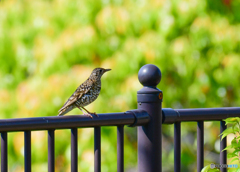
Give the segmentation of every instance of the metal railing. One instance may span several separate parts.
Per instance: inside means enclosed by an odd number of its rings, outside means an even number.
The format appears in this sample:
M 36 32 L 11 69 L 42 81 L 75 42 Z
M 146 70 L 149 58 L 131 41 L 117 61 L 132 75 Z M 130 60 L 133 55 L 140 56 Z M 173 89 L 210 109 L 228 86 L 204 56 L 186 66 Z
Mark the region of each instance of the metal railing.
M 117 126 L 117 149 L 118 159 L 117 157 L 118 165 L 118 171 L 123 171 L 123 151 L 124 133 L 123 131 L 124 125 L 136 126 L 141 125 L 148 123 L 149 119 L 149 115 L 145 111 L 141 110 L 134 110 L 121 113 L 113 113 L 99 114 L 98 113 L 99 117 L 93 117 L 93 119 L 83 115 L 65 116 L 47 117 L 25 118 L 8 119 L 0 120 L 1 144 L 1 172 L 8 172 L 7 159 L 7 132 L 13 132 L 24 131 L 24 166 L 25 172 L 31 172 L 31 131 L 42 130 L 48 130 L 48 172 L 55 172 L 54 144 L 55 140 L 55 136 L 54 131 L 57 129 L 71 129 L 71 172 L 77 172 L 78 166 L 77 143 L 78 137 L 78 132 L 77 128 L 90 127 L 94 127 L 94 166 L 95 172 L 101 172 L 101 126 Z
M 181 168 L 181 137 L 180 139 L 181 133 L 181 122 L 189 122 L 193 121 L 196 122 L 197 120 L 197 172 L 201 172 L 202 169 L 204 165 L 204 121 L 220 121 L 220 133 L 222 133 L 226 128 L 225 122 L 221 120 L 228 118 L 229 117 L 233 117 L 240 116 L 240 108 L 238 107 L 231 107 L 229 108 L 210 108 L 188 109 L 174 109 L 168 108 L 162 109 L 163 115 L 163 124 L 173 124 L 174 122 L 174 170 L 175 172 L 179 172 Z M 227 164 L 227 150 L 223 151 L 223 150 L 226 146 L 226 136 L 224 139 L 220 139 L 220 164 Z M 220 169 L 222 172 L 226 172 L 227 170 L 226 168 L 222 168 Z
M 161 79 L 161 72 L 155 65 L 145 65 L 140 70 L 138 74 L 139 80 L 144 87 L 137 92 L 138 109 L 125 112 L 115 113 L 97 114 L 100 116 L 92 119 L 84 115 L 66 116 L 43 117 L 33 118 L 8 119 L 0 120 L 1 144 L 1 172 L 8 172 L 7 149 L 7 138 L 8 132 L 13 132 L 24 131 L 24 162 L 25 172 L 31 172 L 31 131 L 40 130 L 48 130 L 48 172 L 54 172 L 55 168 L 54 146 L 56 129 L 71 129 L 71 172 L 77 172 L 78 168 L 78 149 L 77 145 L 78 139 L 78 128 L 89 127 L 94 128 L 94 172 L 101 172 L 101 126 L 117 126 L 117 172 L 124 172 L 124 125 L 134 126 L 138 126 L 138 172 L 162 172 L 162 124 L 174 124 L 174 172 L 181 172 L 181 122 L 197 121 L 197 171 L 200 172 L 204 165 L 204 121 L 220 121 L 220 133 L 226 128 L 225 122 L 221 120 L 230 117 L 240 116 L 240 108 L 213 108 L 191 109 L 180 109 L 162 108 L 162 103 L 163 95 L 162 91 L 156 88 Z M 226 164 L 226 151 L 222 151 L 226 146 L 226 137 L 220 141 L 220 164 Z M 227 168 L 222 168 L 221 171 L 226 172 Z

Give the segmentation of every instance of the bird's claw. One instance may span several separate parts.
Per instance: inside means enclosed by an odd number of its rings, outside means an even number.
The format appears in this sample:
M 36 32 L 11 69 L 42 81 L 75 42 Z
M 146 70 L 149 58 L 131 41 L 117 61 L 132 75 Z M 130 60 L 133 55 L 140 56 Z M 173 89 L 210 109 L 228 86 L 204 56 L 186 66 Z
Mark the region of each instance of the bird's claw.
M 94 112 L 90 114 L 93 114 L 98 117 L 100 117 L 95 113 L 97 112 Z
M 84 113 L 84 115 L 86 115 L 93 119 L 92 114 L 98 117 L 100 117 L 95 113 L 97 112 L 92 112 L 94 113 Z
M 84 113 L 84 115 L 86 115 L 93 119 L 92 115 L 88 113 Z

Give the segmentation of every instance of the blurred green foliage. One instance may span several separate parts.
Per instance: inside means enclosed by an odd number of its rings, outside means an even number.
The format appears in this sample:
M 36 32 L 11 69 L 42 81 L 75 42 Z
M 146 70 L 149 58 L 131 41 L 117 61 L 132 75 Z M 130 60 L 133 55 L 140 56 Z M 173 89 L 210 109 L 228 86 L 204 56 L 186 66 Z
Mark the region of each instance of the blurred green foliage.
M 240 104 L 239 94 L 240 64 L 239 54 L 240 50 L 240 15 L 239 11 L 240 1 L 236 0 L 168 0 L 103 0 L 99 1 L 93 0 L 72 1 L 62 0 L 1 0 L 0 6 L 0 118 L 16 118 L 46 116 L 57 116 L 57 111 L 73 92 L 77 86 L 83 82 L 95 67 L 105 67 L 114 69 L 103 77 L 101 96 L 87 109 L 101 113 L 125 111 L 137 108 L 136 93 L 141 87 L 137 78 L 138 69 L 147 62 L 159 66 L 162 71 L 162 80 L 158 87 L 164 92 L 163 107 L 180 108 L 211 107 L 236 106 Z M 182 128 L 182 171 L 196 171 L 196 123 L 183 123 Z M 116 171 L 116 127 L 103 127 L 102 132 L 102 171 Z M 47 144 L 46 131 L 37 131 L 32 133 L 32 167 L 34 172 L 47 171 Z M 93 129 L 79 129 L 79 166 L 83 172 L 93 171 Z M 56 135 L 56 171 L 61 172 L 70 171 L 70 130 L 57 130 Z M 219 124 L 214 122 L 205 122 L 205 160 L 207 164 L 218 162 L 219 144 Z M 14 172 L 23 171 L 23 133 L 9 133 L 9 171 Z M 136 128 L 125 127 L 125 165 L 126 171 L 136 171 L 137 155 Z M 163 130 L 163 172 L 173 171 L 173 125 L 164 125 Z M 80 114 L 79 110 L 74 110 L 68 114 Z

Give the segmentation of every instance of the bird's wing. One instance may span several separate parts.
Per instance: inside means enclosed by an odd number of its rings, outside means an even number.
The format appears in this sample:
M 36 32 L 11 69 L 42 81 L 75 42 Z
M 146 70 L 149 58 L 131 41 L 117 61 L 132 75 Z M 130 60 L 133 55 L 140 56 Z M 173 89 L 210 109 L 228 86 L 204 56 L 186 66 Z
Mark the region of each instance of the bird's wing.
M 59 111 L 59 112 L 69 106 L 73 104 L 85 94 L 91 89 L 92 85 L 90 82 L 92 82 L 87 80 L 82 84 L 81 84 L 71 96 Z

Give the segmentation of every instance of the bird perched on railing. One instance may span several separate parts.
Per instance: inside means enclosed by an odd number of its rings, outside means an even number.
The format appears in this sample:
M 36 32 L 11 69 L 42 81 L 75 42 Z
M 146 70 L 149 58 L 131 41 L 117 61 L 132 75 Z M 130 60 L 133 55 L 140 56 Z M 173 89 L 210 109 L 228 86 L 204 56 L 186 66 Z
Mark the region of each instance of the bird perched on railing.
M 92 71 L 92 72 L 90 76 L 85 82 L 81 84 L 71 96 L 63 106 L 58 112 L 59 112 L 58 116 L 61 116 L 67 113 L 73 109 L 77 107 L 78 108 L 83 112 L 83 114 L 87 115 L 92 118 L 91 114 L 98 116 L 95 112 L 93 113 L 89 112 L 86 108 L 83 107 L 91 103 L 95 100 L 96 100 L 100 92 L 101 88 L 101 78 L 104 73 L 111 70 L 112 69 L 96 68 Z M 82 111 L 85 110 L 86 112 Z

